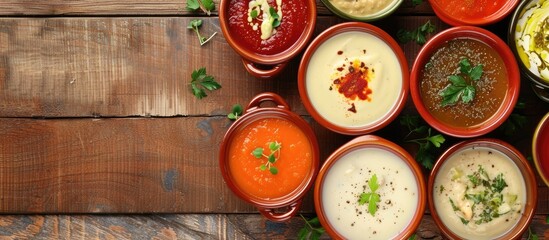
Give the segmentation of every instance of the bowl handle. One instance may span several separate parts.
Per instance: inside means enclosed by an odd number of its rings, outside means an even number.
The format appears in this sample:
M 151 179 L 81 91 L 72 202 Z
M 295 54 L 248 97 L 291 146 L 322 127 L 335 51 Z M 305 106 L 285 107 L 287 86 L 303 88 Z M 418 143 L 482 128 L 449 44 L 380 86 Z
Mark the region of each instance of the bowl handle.
M 249 60 L 242 58 L 242 61 L 245 68 L 249 73 L 255 77 L 265 79 L 273 77 L 279 74 L 284 68 L 287 64 L 287 62 L 281 63 L 274 65 L 268 65 L 269 69 L 261 69 L 257 67 L 255 63 L 249 61 Z
M 266 92 L 258 95 L 252 99 L 246 108 L 245 112 L 248 112 L 253 111 L 261 107 L 260 104 L 266 101 L 270 101 L 274 102 L 277 106 L 279 108 L 286 109 L 290 112 L 290 106 L 286 103 L 282 97 L 274 93 L 270 92 Z
M 283 213 L 275 213 L 273 210 L 275 209 L 258 208 L 259 212 L 268 219 L 274 222 L 282 222 L 290 220 L 291 218 L 297 214 L 300 209 L 302 202 L 302 200 L 298 200 L 298 201 L 294 203 L 289 206 L 290 209 L 287 212 Z

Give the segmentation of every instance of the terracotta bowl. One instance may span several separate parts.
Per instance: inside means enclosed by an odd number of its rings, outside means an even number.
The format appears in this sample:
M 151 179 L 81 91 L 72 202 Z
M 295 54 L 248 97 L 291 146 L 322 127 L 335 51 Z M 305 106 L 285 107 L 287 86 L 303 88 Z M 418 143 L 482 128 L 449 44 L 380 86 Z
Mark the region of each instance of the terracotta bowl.
M 260 41 L 260 30 L 257 35 L 247 33 L 237 32 L 238 24 L 231 22 L 237 22 L 239 19 L 243 21 L 247 18 L 248 1 L 238 0 L 221 0 L 219 6 L 219 19 L 222 31 L 225 38 L 231 47 L 242 57 L 242 61 L 247 71 L 252 75 L 258 78 L 270 78 L 275 76 L 280 73 L 289 61 L 303 50 L 311 38 L 314 30 L 317 16 L 316 11 L 316 4 L 315 0 L 299 0 L 283 1 L 282 9 L 282 18 L 280 26 L 275 29 L 280 30 L 270 38 L 262 41 L 259 48 L 250 43 Z M 240 28 L 244 28 L 251 33 L 252 26 L 246 23 L 241 23 Z M 234 5 L 238 2 L 246 6 L 238 13 L 239 8 Z M 272 46 L 273 42 L 280 44 L 276 49 L 266 50 Z M 254 41 L 248 39 L 253 39 L 250 37 L 256 37 Z M 261 22 L 258 28 L 261 29 Z
M 492 4 L 499 3 L 494 6 L 492 10 L 486 13 L 478 12 L 474 10 L 479 8 L 478 2 L 473 3 L 465 1 L 453 1 L 442 3 L 441 0 L 429 0 L 429 2 L 437 16 L 446 23 L 453 26 L 466 26 L 464 25 L 482 26 L 489 25 L 500 21 L 513 11 L 519 2 L 519 0 L 509 0 L 487 1 L 483 1 L 487 4 Z M 460 11 L 455 8 L 463 9 L 465 15 L 460 14 Z M 489 9 L 489 5 L 484 8 Z M 467 6 L 469 5 L 473 8 Z
M 411 71 L 410 89 L 413 102 L 420 115 L 434 128 L 445 134 L 463 138 L 479 136 L 490 132 L 502 124 L 512 112 L 518 98 L 520 89 L 520 73 L 514 57 L 508 46 L 498 37 L 492 33 L 481 28 L 469 26 L 460 26 L 451 28 L 441 32 L 429 39 L 419 52 Z M 466 80 L 476 88 L 476 95 L 471 102 L 467 103 L 456 109 L 452 106 L 443 106 L 443 97 L 439 95 L 450 85 L 450 75 L 457 74 L 460 60 L 456 59 L 447 65 L 432 63 L 430 59 L 435 59 L 434 63 L 439 63 L 443 57 L 453 56 L 462 60 L 462 50 L 457 51 L 460 55 L 436 53 L 455 39 L 462 41 L 470 42 L 459 46 L 471 46 L 472 42 L 487 49 L 495 50 L 494 56 L 488 61 L 472 61 L 476 58 L 488 59 L 477 54 L 478 50 L 471 51 L 471 66 L 478 65 L 489 62 L 496 66 L 497 55 L 501 60 L 500 67 L 491 70 L 484 65 L 485 70 L 482 76 L 487 76 L 483 81 L 482 77 L 478 82 L 485 84 L 492 80 L 493 76 L 499 75 L 503 82 L 507 81 L 507 87 L 501 84 L 499 95 L 484 96 L 478 93 L 486 88 L 475 84 L 473 80 Z M 424 81 L 423 76 L 424 72 L 430 72 L 437 76 L 429 83 Z M 486 107 L 489 102 L 494 105 L 481 115 L 475 113 L 480 109 Z M 445 72 L 440 70 L 445 67 L 455 72 Z M 445 112 L 446 117 L 444 117 L 435 111 Z M 498 107 L 498 102 L 492 103 L 496 99 L 501 102 Z M 422 91 L 422 84 L 428 84 Z M 463 49 L 456 44 L 456 49 Z M 473 122 L 475 116 L 480 118 Z M 497 75 L 486 75 L 490 72 Z M 496 83 L 491 88 L 496 89 Z M 428 71 L 427 67 L 433 68 Z M 490 94 L 488 90 L 484 93 Z M 460 99 L 458 105 L 462 104 Z M 464 78 L 469 78 L 460 74 Z
M 527 27 L 531 21 L 524 21 L 524 18 L 532 15 L 525 15 L 526 10 L 530 13 L 535 12 L 531 10 L 534 9 L 537 11 L 549 11 L 549 5 L 545 4 L 545 6 L 540 5 L 538 0 L 525 0 L 520 3 L 514 13 L 509 24 L 508 40 L 508 44 L 515 55 L 523 76 L 529 80 L 536 95 L 544 101 L 549 102 L 549 76 L 545 75 L 545 78 L 541 77 L 538 70 L 534 68 L 528 68 L 531 64 L 528 59 L 530 59 L 523 49 L 525 48 L 519 46 L 517 40 L 519 39 L 523 40 L 522 36 L 530 36 L 531 34 L 520 32 Z M 537 22 L 532 23 L 537 25 Z M 544 45 L 548 45 L 545 42 Z
M 549 140 L 549 113 L 547 113 L 539 123 L 534 134 L 532 146 L 533 157 L 536 168 L 540 176 L 547 186 L 549 186 L 549 150 L 548 146 Z
M 409 80 L 409 73 L 407 61 L 402 50 L 393 38 L 381 29 L 367 23 L 347 22 L 330 27 L 315 38 L 306 50 L 299 66 L 298 79 L 299 94 L 305 107 L 315 120 L 328 129 L 342 134 L 357 135 L 369 133 L 381 129 L 395 119 L 404 106 L 407 99 Z
M 279 96 L 273 93 L 263 93 L 256 96 L 248 105 L 243 114 L 228 130 L 221 144 L 219 156 L 219 163 L 222 175 L 228 187 L 241 199 L 255 206 L 263 216 L 272 221 L 286 221 L 293 217 L 299 210 L 304 196 L 311 187 L 318 172 L 319 166 L 318 144 L 314 133 L 309 124 L 295 113 L 291 112 L 287 103 Z M 273 151 L 270 145 L 271 141 L 280 143 L 280 152 Z M 259 147 L 264 148 L 262 157 L 256 158 L 253 152 Z M 269 165 L 271 153 L 277 160 L 267 169 L 261 169 Z M 273 102 L 277 105 L 273 107 L 262 107 L 264 102 Z M 277 173 L 271 172 L 271 167 L 276 167 Z
M 424 213 L 426 200 L 426 187 L 421 169 L 412 156 L 396 144 L 382 138 L 371 135 L 365 135 L 356 138 L 345 144 L 332 153 L 324 163 L 316 180 L 314 192 L 315 209 L 321 223 L 331 237 L 335 239 L 371 238 L 376 239 L 406 239 L 412 235 L 420 223 Z M 360 204 L 359 199 L 364 195 L 373 192 L 379 195 L 379 200 L 376 205 L 377 211 L 372 215 L 369 209 L 370 202 Z M 376 182 L 379 188 L 373 190 L 370 184 Z
M 357 13 L 356 11 L 360 9 L 360 4 L 364 4 L 365 7 L 369 3 L 362 3 L 359 1 L 354 3 L 354 5 L 349 6 L 349 9 L 340 9 L 337 5 L 333 4 L 330 0 L 322 0 L 322 3 L 332 12 L 342 18 L 350 20 L 368 22 L 379 20 L 386 17 L 390 15 L 402 4 L 403 0 L 395 0 L 388 4 L 383 8 L 382 8 L 377 11 L 369 13 Z M 350 8 L 351 9 L 356 12 L 349 12 Z M 346 2 L 349 4 L 349 1 Z
M 535 176 L 527 161 L 521 153 L 510 145 L 502 141 L 494 139 L 479 139 L 461 142 L 453 146 L 443 153 L 434 166 L 429 177 L 427 193 L 428 197 L 429 208 L 435 222 L 445 236 L 451 239 L 516 239 L 520 238 L 528 226 L 534 214 L 537 202 L 537 185 Z M 466 201 L 477 206 L 487 206 L 481 201 L 475 204 L 474 195 L 483 192 L 486 199 L 499 199 L 501 208 L 490 212 L 500 211 L 504 212 L 499 217 L 495 217 L 489 222 L 479 222 L 476 228 L 485 231 L 481 236 L 479 232 L 465 233 L 464 228 L 474 228 L 473 223 L 484 217 L 478 212 L 473 212 L 473 218 L 466 219 Z M 498 173 L 502 173 L 502 177 L 506 184 L 500 192 L 501 198 L 497 195 L 489 195 L 496 191 L 486 189 L 497 189 L 494 180 L 498 177 Z M 479 175 L 475 175 L 475 171 L 480 173 L 480 166 L 484 167 L 482 177 L 478 178 L 480 184 L 474 187 L 472 179 Z M 483 185 L 482 181 L 487 181 L 488 185 Z M 463 220 L 470 221 L 465 226 Z M 492 236 L 486 234 L 492 230 Z M 463 234 L 475 234 L 467 237 Z M 490 159 L 486 164 L 483 159 Z M 473 197 L 462 197 L 469 194 Z M 459 163 L 456 167 L 453 163 Z M 498 226 L 504 228 L 498 230 Z M 483 209 L 489 212 L 488 208 Z M 448 199 L 452 199 L 453 204 Z M 453 209 L 455 205 L 458 209 Z

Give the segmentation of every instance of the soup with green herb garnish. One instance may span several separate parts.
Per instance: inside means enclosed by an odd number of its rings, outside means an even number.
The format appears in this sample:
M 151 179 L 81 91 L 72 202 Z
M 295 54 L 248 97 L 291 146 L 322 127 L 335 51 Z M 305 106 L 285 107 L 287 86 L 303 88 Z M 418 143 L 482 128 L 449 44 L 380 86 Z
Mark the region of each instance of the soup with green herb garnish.
M 507 72 L 504 62 L 496 51 L 486 44 L 477 40 L 465 38 L 459 38 L 447 42 L 434 52 L 421 72 L 420 80 L 421 98 L 427 109 L 436 119 L 449 125 L 459 127 L 471 127 L 481 124 L 486 121 L 497 112 L 506 96 L 508 85 Z
M 442 221 L 449 229 L 462 238 L 471 239 L 494 239 L 504 234 L 514 227 L 523 213 L 526 200 L 525 183 L 520 171 L 511 159 L 499 151 L 484 147 L 470 147 L 457 152 L 448 158 L 441 167 L 434 181 L 433 193 L 433 200 L 438 215 Z
M 407 163 L 394 153 L 385 149 L 369 147 L 364 147 L 346 153 L 334 163 L 326 173 L 321 189 L 322 207 L 326 219 L 335 230 L 346 239 L 390 239 L 395 237 L 410 224 L 418 205 L 418 185 L 414 175 Z

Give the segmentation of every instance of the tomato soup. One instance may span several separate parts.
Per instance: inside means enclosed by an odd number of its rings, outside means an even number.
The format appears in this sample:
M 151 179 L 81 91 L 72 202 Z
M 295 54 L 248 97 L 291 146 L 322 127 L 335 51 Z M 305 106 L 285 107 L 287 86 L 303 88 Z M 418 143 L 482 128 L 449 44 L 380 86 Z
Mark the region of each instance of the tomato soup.
M 497 112 L 506 96 L 508 85 L 507 72 L 503 60 L 495 50 L 486 44 L 477 40 L 464 38 L 458 38 L 450 41 L 440 47 L 431 57 L 421 72 L 421 80 L 420 84 L 422 101 L 425 105 L 428 111 L 438 120 L 452 126 L 461 127 L 473 127 L 482 124 Z M 450 76 L 455 75 L 462 76 L 460 69 L 460 63 L 463 59 L 467 59 L 472 66 L 483 65 L 483 70 L 480 79 L 476 80 L 472 80 L 465 76 L 467 83 L 474 87 L 475 93 L 471 101 L 464 103 L 461 98 L 454 105 L 443 105 L 444 97 L 440 94 L 444 91 L 451 85 Z
M 242 46 L 248 50 L 259 54 L 268 55 L 272 55 L 280 53 L 289 48 L 296 42 L 304 32 L 309 20 L 308 2 L 303 0 L 282 0 L 280 6 L 280 14 L 281 18 L 279 26 L 274 28 L 273 35 L 266 39 L 262 39 L 261 26 L 262 16 L 260 15 L 252 20 L 250 18 L 250 0 L 230 0 L 228 11 L 229 19 L 229 30 L 234 38 Z M 278 5 L 276 0 L 267 0 L 268 4 L 274 8 Z
M 254 197 L 262 199 L 270 199 L 283 197 L 291 193 L 300 186 L 309 175 L 312 165 L 313 149 L 306 135 L 293 123 L 287 120 L 279 118 L 265 118 L 253 122 L 244 127 L 236 133 L 229 150 L 229 168 L 235 184 L 244 192 Z M 262 169 L 262 165 L 267 165 L 268 157 L 257 158 L 254 154 L 254 149 L 263 148 L 263 155 L 268 156 L 271 154 L 270 143 L 278 143 L 280 147 L 278 152 L 274 155 L 277 159 L 271 166 L 276 168 L 278 172 L 274 174 L 267 169 Z
M 462 1 L 450 0 L 435 0 L 438 4 L 446 13 L 450 14 L 456 18 L 461 19 L 480 19 L 493 14 L 503 7 L 507 0 L 466 0 Z

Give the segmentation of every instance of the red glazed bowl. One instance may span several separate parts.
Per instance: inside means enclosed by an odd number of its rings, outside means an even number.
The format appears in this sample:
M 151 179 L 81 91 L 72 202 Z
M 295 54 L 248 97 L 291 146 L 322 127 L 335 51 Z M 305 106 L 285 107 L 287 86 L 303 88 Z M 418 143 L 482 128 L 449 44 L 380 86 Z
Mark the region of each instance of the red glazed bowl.
M 259 209 L 261 214 L 270 220 L 279 222 L 289 220 L 299 211 L 303 198 L 314 182 L 319 168 L 319 150 L 315 135 L 308 123 L 296 114 L 290 111 L 288 104 L 279 96 L 273 93 L 263 93 L 256 96 L 248 105 L 243 114 L 228 130 L 221 144 L 219 156 L 219 163 L 222 175 L 227 185 L 236 196 Z M 265 102 L 273 102 L 277 105 L 273 107 L 264 107 L 260 105 Z M 254 155 L 257 148 L 263 148 L 262 156 L 258 158 Z M 271 143 L 280 143 L 279 150 L 273 150 Z M 278 172 L 271 172 L 272 168 Z M 275 158 L 270 159 L 271 155 Z
M 463 26 L 467 25 L 482 26 L 492 24 L 500 21 L 513 11 L 519 2 L 519 0 L 501 0 L 479 1 L 466 1 L 444 0 L 429 0 L 429 2 L 437 16 L 446 23 L 453 26 Z M 484 4 L 485 12 L 477 12 L 480 8 L 479 4 Z M 491 4 L 494 6 L 489 6 Z
M 532 148 L 534 162 L 537 170 L 540 176 L 547 186 L 549 186 L 549 113 L 547 113 L 539 123 L 536 129 L 533 137 Z
M 369 237 L 375 239 L 406 239 L 412 235 L 419 225 L 424 213 L 426 201 L 426 187 L 421 169 L 412 156 L 399 146 L 394 143 L 379 137 L 371 135 L 365 135 L 356 138 L 345 144 L 332 153 L 324 163 L 316 180 L 314 193 L 315 209 L 321 224 L 329 235 L 335 239 L 364 239 Z M 369 209 L 369 203 L 360 204 L 359 199 L 366 196 L 372 192 L 378 195 L 378 201 L 375 205 L 377 210 L 372 214 Z M 371 183 L 377 183 L 378 187 L 374 190 Z
M 534 215 L 537 203 L 537 185 L 535 176 L 527 161 L 521 153 L 512 146 L 502 141 L 494 139 L 479 139 L 465 141 L 457 144 L 448 149 L 437 161 L 429 177 L 427 193 L 430 211 L 436 224 L 445 236 L 450 239 L 519 239 L 526 230 Z M 475 223 L 484 217 L 480 211 L 489 211 L 491 221 Z M 494 199 L 499 199 L 497 210 L 491 210 L 489 206 Z M 464 212 L 475 207 L 479 208 L 472 211 L 471 218 L 466 219 Z M 496 180 L 500 174 L 505 184 L 497 184 Z M 475 187 L 474 182 L 475 177 L 482 183 Z M 475 198 L 480 192 L 483 197 Z M 491 215 L 498 210 L 499 215 Z M 485 173 L 480 172 L 480 165 Z M 468 221 L 466 226 L 463 220 Z M 479 198 L 479 202 L 474 202 Z M 452 199 L 453 203 L 448 200 Z
M 460 26 L 451 28 L 439 33 L 430 39 L 420 50 L 412 68 L 411 74 L 410 89 L 413 102 L 418 112 L 432 127 L 445 134 L 463 138 L 479 136 L 490 132 L 502 124 L 512 112 L 518 98 L 520 89 L 520 73 L 513 54 L 507 45 L 498 37 L 492 33 L 481 28 L 469 26 Z M 450 56 L 456 56 L 461 60 L 463 55 L 457 55 L 437 53 L 443 47 L 449 49 L 449 43 L 453 40 L 468 41 L 467 46 L 476 43 L 475 45 L 494 50 L 492 59 L 501 59 L 500 68 L 491 70 L 484 66 L 483 77 L 489 72 L 499 74 L 502 82 L 507 81 L 507 87 L 502 86 L 497 96 L 485 96 L 481 94 L 485 87 L 475 85 L 474 80 L 469 80 L 476 90 L 476 95 L 470 103 L 464 104 L 459 113 L 452 113 L 454 106 L 442 106 L 443 97 L 439 95 L 451 83 L 449 76 L 457 73 L 460 60 L 453 61 L 447 68 L 456 69 L 451 73 L 441 72 L 443 65 L 430 62 L 434 54 L 438 54 L 434 59 L 438 60 Z M 423 78 L 424 71 L 433 72 L 438 75 L 431 81 L 433 86 L 428 85 L 423 89 L 427 93 L 422 93 L 422 84 L 429 84 Z M 476 116 L 473 114 L 488 105 L 489 101 L 492 105 L 491 110 Z M 478 50 L 467 50 L 472 57 L 481 59 Z M 445 119 L 440 114 L 436 115 L 433 111 L 437 109 L 447 113 Z M 488 75 L 485 80 L 481 78 L 478 82 L 485 84 L 491 80 L 492 76 Z M 482 61 L 473 62 L 471 59 L 471 66 L 486 63 Z M 500 100 L 502 104 L 492 103 L 495 97 Z M 473 117 L 483 116 L 475 122 L 471 122 Z M 467 111 L 467 104 L 473 107 Z M 489 60 L 496 65 L 496 60 Z M 484 94 L 491 94 L 487 89 Z M 433 69 L 427 71 L 427 66 Z M 456 123 L 461 118 L 462 123 Z M 496 85 L 490 87 L 495 89 Z
M 407 99 L 409 80 L 409 71 L 407 61 L 402 50 L 395 40 L 382 30 L 368 23 L 348 22 L 330 27 L 313 40 L 305 52 L 299 67 L 298 78 L 298 86 L 301 99 L 305 107 L 315 120 L 328 129 L 342 134 L 355 135 L 370 133 L 382 128 L 395 119 L 404 106 Z
M 252 75 L 258 78 L 270 78 L 275 76 L 280 73 L 289 61 L 303 50 L 311 38 L 314 30 L 317 16 L 316 11 L 316 4 L 315 0 L 298 0 L 282 1 L 282 19 L 279 27 L 275 28 L 279 31 L 271 37 L 265 40 L 261 40 L 261 22 L 258 23 L 258 30 L 254 31 L 251 25 L 247 22 L 248 12 L 248 0 L 221 0 L 219 7 L 219 19 L 222 31 L 225 38 L 231 47 L 241 56 L 245 68 Z

